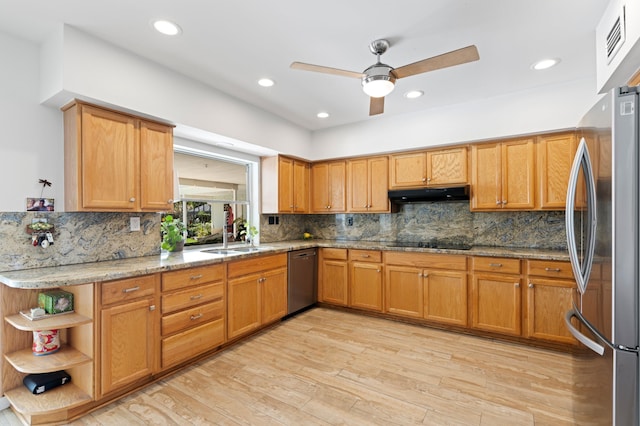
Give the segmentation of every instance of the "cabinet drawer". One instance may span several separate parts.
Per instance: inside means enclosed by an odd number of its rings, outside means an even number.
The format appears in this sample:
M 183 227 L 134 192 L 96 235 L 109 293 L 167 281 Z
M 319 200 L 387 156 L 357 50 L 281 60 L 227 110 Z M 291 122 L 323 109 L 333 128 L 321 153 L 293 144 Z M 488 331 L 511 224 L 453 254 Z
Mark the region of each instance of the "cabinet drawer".
M 463 271 L 467 269 L 467 256 L 432 253 L 400 252 L 388 251 L 384 253 L 385 264 L 391 265 L 407 266 L 423 268 L 434 268 L 452 270 L 458 270 Z
M 224 295 L 224 287 L 223 283 L 215 283 L 186 289 L 169 294 L 162 294 L 162 313 L 164 314 L 187 308 L 218 299 L 222 299 Z
M 559 278 L 574 279 L 570 262 L 555 261 L 527 260 L 527 274 L 536 276 L 554 278 Z
M 224 343 L 224 321 L 223 319 L 207 323 L 162 340 L 162 369 L 190 359 L 193 357 L 219 346 Z
M 516 274 L 520 274 L 521 272 L 520 259 L 492 257 L 475 257 L 472 259 L 473 271 L 482 271 L 503 273 Z
M 322 256 L 325 260 L 326 259 L 347 260 L 347 249 L 331 248 L 324 248 L 321 250 Z
M 281 254 L 273 255 L 267 255 L 245 260 L 234 262 L 228 264 L 228 278 L 231 278 L 255 273 L 278 268 L 287 268 L 287 256 L 286 252 Z
M 168 291 L 200 284 L 215 281 L 220 281 L 224 279 L 225 267 L 221 263 L 220 265 L 192 268 L 177 271 L 167 272 L 162 274 L 162 291 Z
M 382 252 L 373 250 L 359 250 L 355 249 L 348 251 L 348 257 L 350 261 L 372 262 L 379 263 L 382 261 Z
M 156 283 L 159 275 L 148 275 L 139 277 L 132 278 L 102 283 L 101 290 L 101 300 L 103 305 L 107 305 L 152 295 L 155 293 Z
M 223 300 L 220 300 L 198 306 L 172 314 L 163 316 L 161 321 L 162 333 L 163 336 L 188 328 L 213 320 L 224 318 L 224 304 Z

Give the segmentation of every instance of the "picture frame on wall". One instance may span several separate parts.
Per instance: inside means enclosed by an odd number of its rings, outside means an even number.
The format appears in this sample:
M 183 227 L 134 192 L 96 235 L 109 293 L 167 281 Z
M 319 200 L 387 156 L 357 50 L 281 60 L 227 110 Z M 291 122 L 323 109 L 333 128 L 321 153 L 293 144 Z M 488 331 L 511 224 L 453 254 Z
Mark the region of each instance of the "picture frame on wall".
M 54 208 L 55 203 L 53 198 L 27 198 L 26 207 L 26 211 L 55 211 Z

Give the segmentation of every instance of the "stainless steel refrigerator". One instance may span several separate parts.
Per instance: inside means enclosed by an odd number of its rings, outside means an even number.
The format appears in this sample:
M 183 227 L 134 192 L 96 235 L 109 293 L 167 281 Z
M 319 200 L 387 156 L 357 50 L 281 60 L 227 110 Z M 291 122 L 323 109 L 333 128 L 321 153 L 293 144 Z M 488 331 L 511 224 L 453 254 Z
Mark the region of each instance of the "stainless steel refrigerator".
M 614 89 L 600 100 L 583 119 L 579 127 L 580 140 L 571 173 L 567 197 L 566 218 L 567 242 L 577 288 L 573 309 L 566 314 L 565 321 L 570 331 L 584 346 L 574 358 L 575 395 L 574 413 L 579 424 L 640 425 L 639 404 L 639 364 L 638 349 L 640 341 L 639 307 L 640 303 L 638 270 L 640 261 L 639 239 L 640 219 L 639 209 L 640 195 L 639 173 L 640 157 L 638 87 L 622 87 Z

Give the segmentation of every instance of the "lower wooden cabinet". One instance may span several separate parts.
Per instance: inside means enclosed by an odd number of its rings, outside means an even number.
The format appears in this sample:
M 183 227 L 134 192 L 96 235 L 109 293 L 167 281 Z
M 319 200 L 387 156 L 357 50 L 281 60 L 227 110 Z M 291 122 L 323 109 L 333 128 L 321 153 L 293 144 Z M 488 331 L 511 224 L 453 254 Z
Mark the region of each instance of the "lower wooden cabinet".
M 370 250 L 349 250 L 349 262 L 350 272 L 348 288 L 349 288 L 349 306 L 351 307 L 380 312 L 383 310 L 383 276 L 382 255 L 380 251 Z
M 201 354 L 216 348 L 225 342 L 225 328 L 226 306 L 225 287 L 226 269 L 225 265 L 221 264 L 168 272 L 162 274 L 161 321 L 161 368 L 165 369 L 189 360 Z
M 472 262 L 472 272 L 471 307 L 472 314 L 471 327 L 476 329 L 508 335 L 520 336 L 522 331 L 521 289 L 522 285 L 520 259 L 473 257 Z
M 454 255 L 419 253 L 386 252 L 385 257 L 385 312 L 407 317 L 420 318 L 439 323 L 467 327 L 467 274 L 466 257 Z
M 228 314 L 227 335 L 230 340 L 255 330 L 264 325 L 282 318 L 287 314 L 287 254 L 278 254 L 270 256 L 264 256 L 254 259 L 242 260 L 228 264 Z
M 157 302 L 160 278 L 157 274 L 128 279 L 101 283 L 100 340 L 100 366 L 99 397 L 107 395 L 143 379 L 151 377 L 157 371 L 157 346 L 159 334 Z
M 322 248 L 319 252 L 318 285 L 318 300 L 321 302 L 343 306 L 347 306 L 348 302 L 348 278 L 349 274 L 348 263 L 348 253 L 347 249 L 331 248 Z

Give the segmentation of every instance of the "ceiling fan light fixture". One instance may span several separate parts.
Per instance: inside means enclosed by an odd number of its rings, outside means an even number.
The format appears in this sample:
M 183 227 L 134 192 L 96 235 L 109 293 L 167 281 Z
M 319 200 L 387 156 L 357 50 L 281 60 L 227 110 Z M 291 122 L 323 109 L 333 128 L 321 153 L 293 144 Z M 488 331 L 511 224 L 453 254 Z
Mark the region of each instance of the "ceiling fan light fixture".
M 396 77 L 390 72 L 394 69 L 385 64 L 378 62 L 365 70 L 362 80 L 363 91 L 369 96 L 375 98 L 384 97 L 393 91 L 395 85 Z

